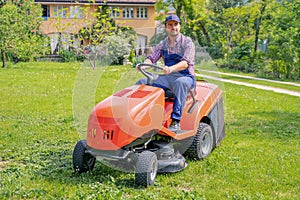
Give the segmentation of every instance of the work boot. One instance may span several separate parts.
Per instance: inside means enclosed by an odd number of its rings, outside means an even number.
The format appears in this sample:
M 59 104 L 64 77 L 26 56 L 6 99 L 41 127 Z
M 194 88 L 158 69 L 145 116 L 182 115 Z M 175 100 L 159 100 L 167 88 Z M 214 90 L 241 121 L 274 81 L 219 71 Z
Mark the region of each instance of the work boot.
M 180 126 L 180 122 L 175 120 L 172 120 L 172 121 L 168 129 L 173 132 L 176 132 L 180 130 L 181 129 Z

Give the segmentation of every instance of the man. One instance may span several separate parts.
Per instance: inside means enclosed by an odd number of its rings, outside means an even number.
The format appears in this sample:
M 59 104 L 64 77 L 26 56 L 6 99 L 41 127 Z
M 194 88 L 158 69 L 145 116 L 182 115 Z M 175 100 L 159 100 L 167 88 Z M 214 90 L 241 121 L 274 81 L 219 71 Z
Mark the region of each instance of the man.
M 194 67 L 195 47 L 191 39 L 187 37 L 180 33 L 180 18 L 176 15 L 171 15 L 165 18 L 165 26 L 168 37 L 161 41 L 156 47 L 151 55 L 147 57 L 144 63 L 152 64 L 157 62 L 160 58 L 163 58 L 165 66 L 163 69 L 163 71 L 166 76 L 160 76 L 154 81 L 153 86 L 159 87 L 165 90 L 170 89 L 175 95 L 174 99 L 173 110 L 171 116 L 172 121 L 169 130 L 176 132 L 180 129 L 180 122 L 187 95 L 191 89 L 195 86 Z M 147 79 L 142 79 L 137 82 L 137 84 L 145 84 Z

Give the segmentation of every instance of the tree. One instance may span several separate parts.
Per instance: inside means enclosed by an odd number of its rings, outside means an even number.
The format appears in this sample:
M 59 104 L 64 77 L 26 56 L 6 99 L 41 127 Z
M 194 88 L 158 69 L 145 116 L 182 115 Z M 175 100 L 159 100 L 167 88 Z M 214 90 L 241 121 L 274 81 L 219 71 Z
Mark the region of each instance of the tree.
M 6 53 L 10 52 L 17 57 L 21 57 L 27 54 L 27 58 L 31 58 L 35 55 L 40 53 L 40 52 L 44 51 L 44 47 L 39 44 L 43 44 L 44 36 L 40 33 L 39 28 L 41 24 L 42 20 L 41 16 L 42 12 L 40 5 L 35 5 L 33 1 L 23 1 L 25 2 L 19 4 L 19 5 L 7 2 L 0 8 L 0 36 L 0 46 L 2 62 L 2 67 L 6 69 L 6 60 L 7 62 Z M 35 49 L 35 53 L 33 55 L 32 53 L 31 49 Z
M 189 36 L 200 43 L 200 45 L 205 46 L 210 45 L 210 37 L 206 27 L 208 20 L 208 16 L 205 9 L 205 4 L 206 0 L 184 0 L 180 1 L 170 0 L 162 1 L 164 0 L 159 0 L 156 4 L 156 10 L 159 11 L 163 10 L 158 17 L 159 20 L 164 20 L 167 14 L 170 10 L 175 9 L 176 15 L 181 19 L 182 23 L 182 31 L 185 35 Z
M 97 12 L 94 12 L 93 15 L 94 19 L 86 19 L 86 26 L 82 28 L 77 36 L 80 41 L 86 41 L 85 48 L 84 46 L 78 47 L 77 48 L 78 53 L 85 56 L 88 60 L 94 69 L 96 68 L 96 61 L 103 48 L 104 47 L 99 44 L 102 44 L 106 38 L 110 36 L 115 32 L 117 28 L 114 22 L 110 17 L 110 11 L 111 10 L 106 7 L 99 6 Z M 89 48 L 89 52 L 86 52 L 86 47 Z
M 299 32 L 300 34 L 300 1 L 282 1 L 280 2 L 275 2 L 268 7 L 268 13 L 270 20 L 265 23 L 263 32 L 268 40 L 267 58 L 269 59 L 269 66 L 274 76 L 278 78 L 287 78 L 300 79 L 300 69 L 299 65 L 300 53 L 300 46 L 299 48 L 300 37 Z
M 258 43 L 260 32 L 261 27 L 264 13 L 265 13 L 266 8 L 267 4 L 267 1 L 266 0 L 262 0 L 261 3 L 260 7 L 259 12 L 256 19 L 255 20 L 254 25 L 255 33 L 254 50 L 256 52 L 258 47 Z
M 135 45 L 136 38 L 136 34 L 134 30 L 130 28 L 126 27 L 121 27 L 106 39 L 102 44 L 103 48 L 107 50 L 106 57 L 107 55 L 110 59 L 109 58 L 110 63 L 118 65 L 123 64 L 123 61 L 128 58 Z
M 57 18 L 55 25 L 57 29 L 57 31 L 61 33 L 61 37 L 65 38 L 64 43 L 78 55 L 84 56 L 89 62 L 93 69 L 96 69 L 97 64 L 97 60 L 100 60 L 102 64 L 119 64 L 123 61 L 125 56 L 129 56 L 131 49 L 133 48 L 136 37 L 135 32 L 125 27 L 124 28 L 117 26 L 113 19 L 110 16 L 112 11 L 109 7 L 105 6 L 98 6 L 94 11 L 96 12 L 90 12 L 91 6 L 86 6 L 81 8 L 84 16 L 91 15 L 91 17 L 84 17 L 83 24 L 73 24 L 68 23 L 64 24 L 60 18 Z M 74 33 L 69 31 L 72 27 L 77 26 L 81 27 L 83 25 L 83 27 L 79 31 Z M 76 40 L 79 42 L 74 42 Z
M 185 25 L 184 26 L 185 34 L 191 36 L 194 40 L 198 40 L 199 44 L 202 46 L 210 46 L 211 44 L 211 38 L 207 28 L 209 22 L 208 13 L 205 6 L 206 2 L 206 0 L 185 0 L 183 1 L 182 2 L 183 6 L 182 7 L 185 13 L 183 17 Z M 189 35 L 189 31 L 193 33 L 193 35 Z
M 170 0 L 159 0 L 156 5 L 157 11 L 162 11 L 157 19 L 163 20 L 167 12 L 173 9 L 176 9 L 175 13 L 179 16 L 182 22 L 182 32 L 187 35 L 198 41 L 201 46 L 208 46 L 207 50 L 213 58 L 218 58 L 217 62 L 219 65 L 249 72 L 262 72 L 277 78 L 285 78 L 300 79 L 300 33 L 300 4 L 299 0 L 210 0 L 184 0 L 180 1 Z M 265 47 L 262 52 L 259 44 L 262 40 Z

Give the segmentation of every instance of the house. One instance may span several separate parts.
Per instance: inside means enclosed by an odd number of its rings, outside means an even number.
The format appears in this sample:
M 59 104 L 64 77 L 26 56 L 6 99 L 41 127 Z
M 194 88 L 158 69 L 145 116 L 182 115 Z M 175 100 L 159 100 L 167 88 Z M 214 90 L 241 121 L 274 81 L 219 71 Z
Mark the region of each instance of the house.
M 155 34 L 158 21 L 155 21 L 155 15 L 156 15 L 154 6 L 157 0 L 93 0 L 95 1 L 87 0 L 36 0 L 34 2 L 42 5 L 44 22 L 41 30 L 51 38 L 51 49 L 52 53 L 58 48 L 59 40 L 64 39 L 58 35 L 61 33 L 67 33 L 74 34 L 78 32 L 82 27 L 86 26 L 87 20 L 93 19 L 92 15 L 91 13 L 95 12 L 98 6 L 108 6 L 111 10 L 111 17 L 113 17 L 117 24 L 121 26 L 127 26 L 132 27 L 138 34 L 136 45 L 137 48 L 144 53 L 145 49 L 151 38 Z M 88 13 L 87 15 L 83 13 Z

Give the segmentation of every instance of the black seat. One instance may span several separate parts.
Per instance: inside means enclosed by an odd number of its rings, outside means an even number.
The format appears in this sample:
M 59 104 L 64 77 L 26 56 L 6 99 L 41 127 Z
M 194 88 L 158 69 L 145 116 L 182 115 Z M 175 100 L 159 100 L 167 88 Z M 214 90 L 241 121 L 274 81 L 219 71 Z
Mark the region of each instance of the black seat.
M 168 99 L 173 99 L 175 96 L 173 92 L 169 89 L 164 90 L 165 92 L 165 98 Z

